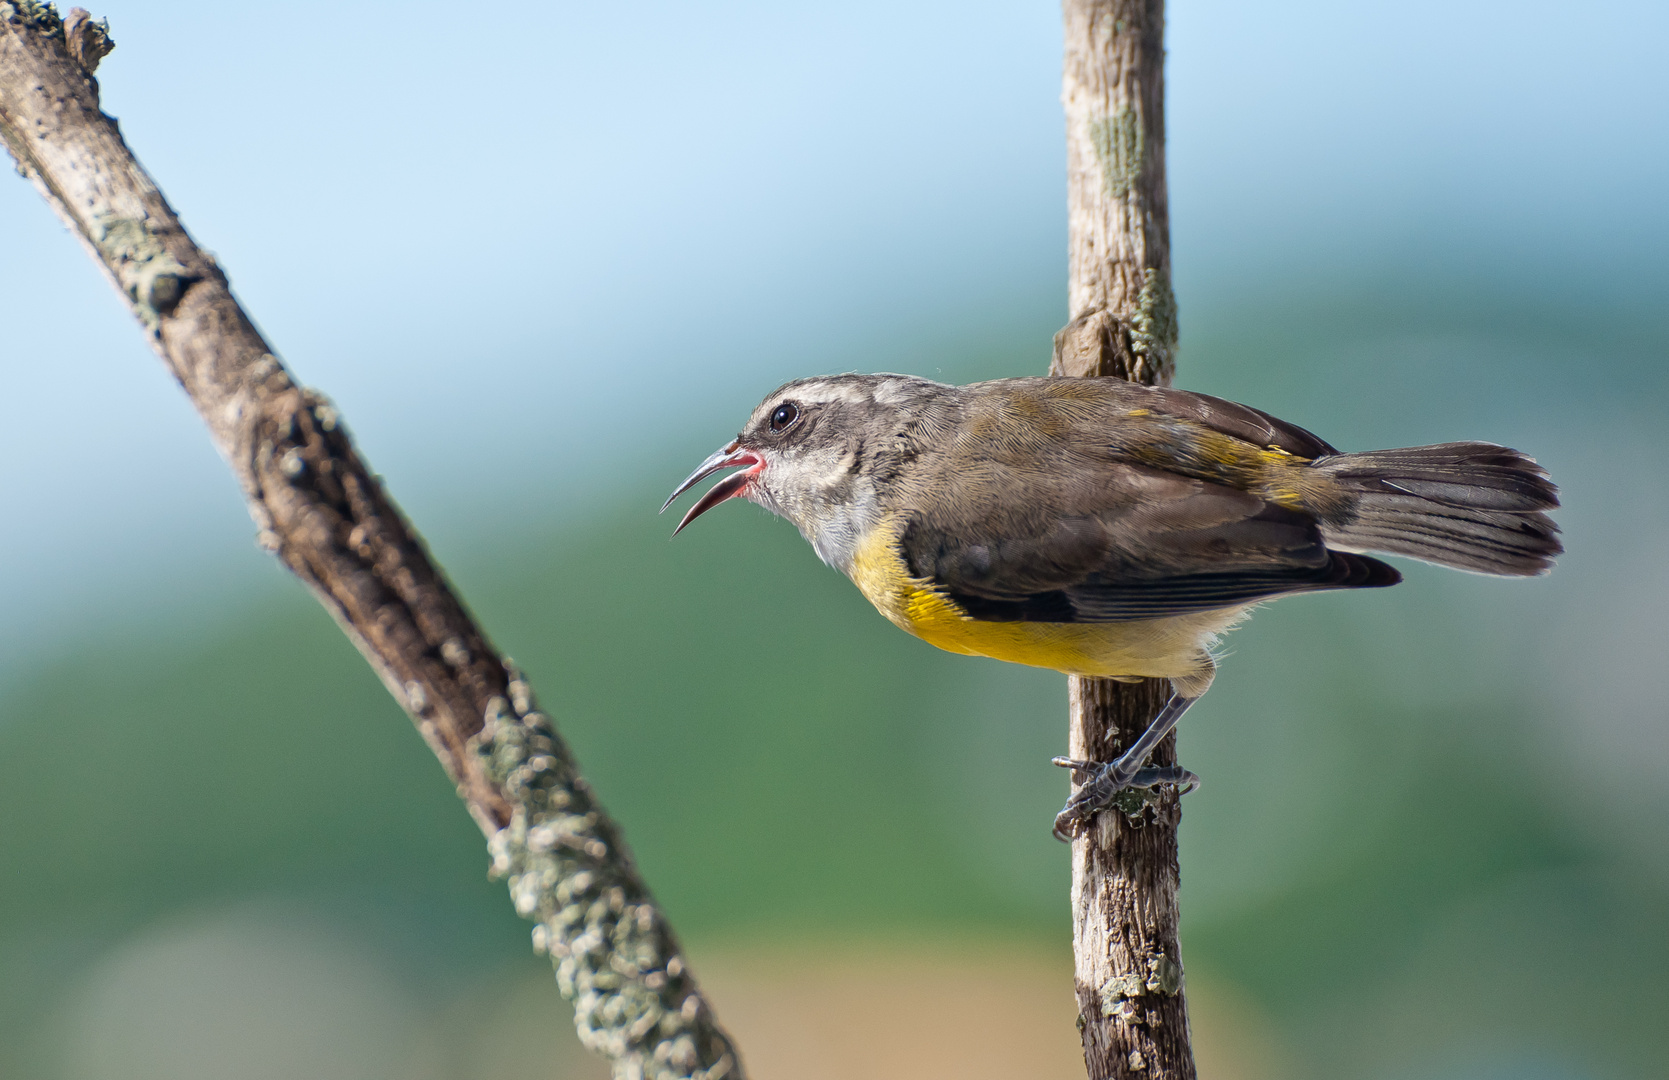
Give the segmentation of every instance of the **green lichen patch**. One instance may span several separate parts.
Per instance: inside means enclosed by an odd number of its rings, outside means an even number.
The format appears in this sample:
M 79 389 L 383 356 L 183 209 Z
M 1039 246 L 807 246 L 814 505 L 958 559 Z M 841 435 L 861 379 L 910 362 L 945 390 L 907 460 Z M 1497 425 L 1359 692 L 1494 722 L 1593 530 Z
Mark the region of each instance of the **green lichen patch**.
M 1137 827 L 1145 823 L 1145 811 L 1162 800 L 1163 796 L 1156 788 L 1137 788 L 1133 787 L 1120 790 L 1112 797 L 1112 805 L 1127 817 Z
M 1142 975 L 1134 973 L 1127 973 L 1109 978 L 1097 991 L 1102 1015 L 1106 1018 L 1132 1014 L 1133 1010 L 1131 1002 L 1145 994 L 1145 984 Z
M 1112 198 L 1123 198 L 1133 191 L 1144 169 L 1146 148 L 1144 126 L 1138 113 L 1128 107 L 1119 109 L 1113 116 L 1091 121 L 1089 131 L 1092 145 L 1101 168 L 1106 192 Z
M 63 31 L 62 21 L 53 3 L 43 3 L 38 0 L 9 0 L 0 4 L 0 16 L 17 19 L 30 28 L 48 36 L 61 36 Z
M 101 213 L 95 217 L 91 239 L 107 263 L 116 274 L 140 319 L 153 331 L 159 326 L 161 316 L 173 310 L 195 277 L 165 249 L 144 220 L 119 216 L 113 213 Z
M 1138 308 L 1131 322 L 1132 350 L 1145 360 L 1155 376 L 1164 380 L 1174 369 L 1174 358 L 1178 335 L 1178 315 L 1176 301 L 1168 275 L 1154 268 L 1146 268 L 1143 273 L 1143 282 L 1138 298 Z
M 1176 960 L 1165 954 L 1159 953 L 1145 957 L 1140 972 L 1130 972 L 1112 976 L 1098 988 L 1097 995 L 1103 1017 L 1133 1017 L 1136 1012 L 1136 1001 L 1144 996 L 1153 995 L 1173 996 L 1180 992 L 1184 984 L 1182 968 Z
M 1148 957 L 1146 962 L 1147 970 L 1144 987 L 1148 992 L 1174 997 L 1183 987 L 1183 970 L 1178 962 L 1170 956 L 1161 953 Z

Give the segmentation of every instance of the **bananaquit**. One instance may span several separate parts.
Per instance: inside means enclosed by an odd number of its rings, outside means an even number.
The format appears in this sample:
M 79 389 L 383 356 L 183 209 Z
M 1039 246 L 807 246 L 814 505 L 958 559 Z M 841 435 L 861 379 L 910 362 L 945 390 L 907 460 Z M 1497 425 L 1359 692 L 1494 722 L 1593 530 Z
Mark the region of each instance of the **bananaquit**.
M 1173 696 L 1141 738 L 1111 764 L 1069 762 L 1092 776 L 1056 818 L 1057 835 L 1071 834 L 1125 788 L 1198 783 L 1186 769 L 1146 767 L 1150 752 L 1213 682 L 1215 640 L 1259 603 L 1294 593 L 1390 586 L 1401 580 L 1397 569 L 1362 552 L 1399 555 L 1484 574 L 1525 577 L 1545 573 L 1563 549 L 1547 512 L 1558 505 L 1556 489 L 1533 459 L 1497 444 L 1470 442 L 1344 454 L 1305 430 L 1225 399 L 1109 378 L 1011 378 L 955 387 L 909 376 L 850 374 L 790 381 L 757 406 L 742 433 L 699 465 L 666 504 L 712 473 L 739 467 L 694 503 L 677 530 L 731 497 L 742 496 L 787 519 L 893 623 L 939 648 L 1087 676 L 1126 680 L 1169 678 Z

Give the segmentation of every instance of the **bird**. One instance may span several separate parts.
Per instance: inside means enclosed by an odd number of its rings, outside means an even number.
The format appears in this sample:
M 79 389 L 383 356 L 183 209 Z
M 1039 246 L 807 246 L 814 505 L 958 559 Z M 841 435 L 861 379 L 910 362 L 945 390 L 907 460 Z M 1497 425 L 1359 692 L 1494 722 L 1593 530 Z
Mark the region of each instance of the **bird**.
M 1141 737 L 1110 763 L 1054 759 L 1086 779 L 1055 819 L 1054 834 L 1069 840 L 1127 790 L 1173 785 L 1180 795 L 1200 783 L 1186 768 L 1148 765 L 1149 754 L 1214 682 L 1218 638 L 1262 603 L 1292 594 L 1395 586 L 1401 573 L 1368 552 L 1405 557 L 1481 574 L 1520 577 L 1545 574 L 1563 549 L 1549 512 L 1559 505 L 1557 489 L 1534 459 L 1502 445 L 1473 441 L 1345 454 L 1305 429 L 1245 405 L 1186 390 L 1141 385 L 1113 377 L 1020 376 L 956 386 L 909 375 L 849 373 L 792 380 L 763 398 L 739 434 L 695 467 L 661 509 L 712 474 L 734 469 L 691 505 L 672 535 L 730 498 L 745 498 L 792 522 L 824 562 L 845 574 L 880 613 L 902 629 L 942 649 L 1091 677 L 1170 680 L 1170 698 Z

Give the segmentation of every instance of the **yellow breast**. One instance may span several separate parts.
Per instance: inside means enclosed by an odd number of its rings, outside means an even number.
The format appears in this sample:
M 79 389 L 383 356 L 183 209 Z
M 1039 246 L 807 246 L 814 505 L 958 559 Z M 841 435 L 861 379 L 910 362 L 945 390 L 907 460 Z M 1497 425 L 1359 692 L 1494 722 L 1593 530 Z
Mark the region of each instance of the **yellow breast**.
M 1103 677 L 1187 677 L 1198 673 L 1214 639 L 1244 614 L 1244 608 L 1138 621 L 1086 623 L 999 622 L 974 619 L 929 580 L 912 577 L 897 545 L 898 523 L 884 521 L 859 543 L 849 575 L 870 602 L 893 623 L 941 649 L 1056 670 L 1068 674 Z

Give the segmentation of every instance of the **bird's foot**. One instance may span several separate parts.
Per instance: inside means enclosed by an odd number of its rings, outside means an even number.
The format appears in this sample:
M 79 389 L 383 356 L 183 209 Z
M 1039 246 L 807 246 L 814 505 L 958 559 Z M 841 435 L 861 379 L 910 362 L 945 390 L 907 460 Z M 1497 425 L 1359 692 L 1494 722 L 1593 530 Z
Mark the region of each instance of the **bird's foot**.
M 1148 766 L 1138 768 L 1123 757 L 1111 763 L 1097 763 L 1058 757 L 1051 762 L 1074 771 L 1074 779 L 1083 785 L 1056 816 L 1053 832 L 1058 839 L 1069 841 L 1080 833 L 1097 812 L 1110 808 L 1116 808 L 1130 817 L 1136 816 L 1147 806 L 1157 802 L 1164 796 L 1154 789 L 1164 786 L 1174 787 L 1179 796 L 1197 788 L 1201 781 L 1196 774 L 1179 766 Z

